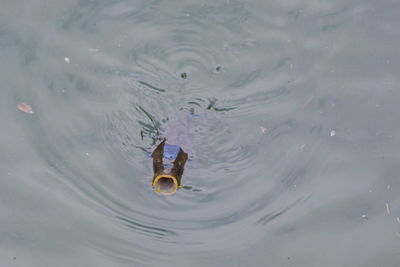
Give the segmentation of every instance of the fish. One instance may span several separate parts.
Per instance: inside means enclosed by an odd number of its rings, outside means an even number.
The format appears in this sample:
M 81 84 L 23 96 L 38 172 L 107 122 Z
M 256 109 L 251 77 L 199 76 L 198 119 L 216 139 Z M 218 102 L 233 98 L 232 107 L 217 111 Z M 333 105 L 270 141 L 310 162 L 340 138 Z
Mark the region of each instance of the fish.
M 181 180 L 184 170 L 184 166 L 188 159 L 188 155 L 180 146 L 166 143 L 166 138 L 156 147 L 152 154 L 153 162 L 153 168 L 154 174 L 152 182 L 152 186 L 154 190 L 157 194 L 164 195 L 171 195 L 175 194 L 178 189 L 182 187 L 181 184 Z

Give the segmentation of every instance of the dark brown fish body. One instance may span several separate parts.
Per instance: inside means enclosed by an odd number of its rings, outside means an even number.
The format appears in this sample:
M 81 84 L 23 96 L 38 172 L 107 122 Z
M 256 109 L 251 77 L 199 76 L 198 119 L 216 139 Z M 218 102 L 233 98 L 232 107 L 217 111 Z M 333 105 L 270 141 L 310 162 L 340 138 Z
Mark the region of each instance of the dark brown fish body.
M 181 180 L 183 173 L 185 164 L 188 158 L 188 154 L 183 151 L 179 146 L 175 145 L 166 144 L 165 138 L 157 147 L 152 154 L 153 160 L 153 165 L 154 175 L 152 183 L 153 187 L 157 193 L 166 195 L 170 195 L 175 193 L 177 189 L 181 187 Z

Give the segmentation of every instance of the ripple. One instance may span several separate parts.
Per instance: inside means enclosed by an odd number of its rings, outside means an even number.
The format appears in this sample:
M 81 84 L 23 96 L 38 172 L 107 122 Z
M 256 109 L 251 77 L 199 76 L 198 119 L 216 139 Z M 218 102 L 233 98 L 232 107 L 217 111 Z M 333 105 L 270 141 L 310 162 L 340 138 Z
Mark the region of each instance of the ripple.
M 168 11 L 150 25 L 147 19 L 140 24 L 141 35 L 137 35 L 138 27 L 121 27 L 118 50 L 113 54 L 108 50 L 94 59 L 85 59 L 73 69 L 48 70 L 44 84 L 34 98 L 38 108 L 35 135 L 37 145 L 36 149 L 41 158 L 52 169 L 66 194 L 104 219 L 116 244 L 100 246 L 99 251 L 111 250 L 116 257 L 130 259 L 129 242 L 144 255 L 154 254 L 162 256 L 179 252 L 217 251 L 228 249 L 239 250 L 244 246 L 253 244 L 267 233 L 265 229 L 305 200 L 303 191 L 296 192 L 295 186 L 300 187 L 307 174 L 296 162 L 311 158 L 312 151 L 298 149 L 304 140 L 294 138 L 302 134 L 306 127 L 298 123 L 298 104 L 291 98 L 295 85 L 304 82 L 283 71 L 287 67 L 288 57 L 271 56 L 268 69 L 264 60 L 253 58 L 254 64 L 246 64 L 239 60 L 254 45 L 245 26 L 249 13 L 239 1 L 230 1 L 232 5 L 203 6 L 199 5 L 187 6 L 179 16 L 171 17 Z M 152 171 L 150 154 L 161 137 L 166 137 L 168 142 L 181 145 L 190 156 L 182 182 L 186 189 L 167 199 L 156 195 L 151 190 Z M 103 11 L 107 18 L 124 17 L 130 22 L 143 15 L 137 9 L 122 10 L 128 3 L 123 1 Z M 268 127 L 268 135 L 260 133 L 259 126 Z

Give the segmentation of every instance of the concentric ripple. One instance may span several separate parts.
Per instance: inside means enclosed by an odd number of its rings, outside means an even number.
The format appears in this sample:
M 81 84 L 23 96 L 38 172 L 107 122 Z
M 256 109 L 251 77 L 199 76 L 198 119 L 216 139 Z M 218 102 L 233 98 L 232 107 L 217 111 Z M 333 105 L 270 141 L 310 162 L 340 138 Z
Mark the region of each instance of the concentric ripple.
M 144 257 L 162 257 L 183 251 L 187 253 L 208 252 L 230 249 L 235 250 L 254 243 L 266 233 L 266 225 L 272 224 L 309 196 L 302 191 L 296 191 L 307 174 L 297 163 L 300 159 L 311 162 L 313 146 L 307 146 L 306 141 L 294 137 L 306 135 L 309 125 L 298 124 L 300 103 L 291 102 L 289 97 L 295 85 L 303 82 L 283 70 L 287 67 L 287 57 L 268 56 L 271 62 L 255 58 L 252 66 L 247 68 L 245 63 L 251 61 L 242 54 L 251 53 L 253 35 L 242 26 L 247 22 L 248 14 L 243 5 L 236 1 L 230 1 L 232 6 L 187 6 L 180 12 L 164 10 L 154 2 L 151 10 L 159 10 L 162 15 L 148 18 L 141 22 L 135 20 L 136 16 L 144 16 L 137 9 L 124 14 L 120 8 L 126 5 L 121 1 L 101 14 L 124 15 L 124 20 L 118 25 L 119 33 L 112 34 L 111 29 L 98 30 L 106 36 L 115 36 L 95 56 L 82 58 L 78 63 L 55 70 L 47 69 L 46 79 L 38 87 L 43 90 L 34 97 L 38 107 L 35 138 L 39 140 L 37 150 L 43 160 L 50 166 L 66 194 L 97 214 L 115 241 L 110 244 L 91 244 L 99 251 L 110 253 L 117 257 L 132 260 L 132 250 Z M 163 136 L 169 141 L 180 146 L 191 155 L 182 180 L 184 188 L 172 197 L 158 197 L 151 189 L 152 163 L 149 155 Z M 92 19 L 103 26 L 109 17 Z M 279 37 L 271 43 L 285 45 Z

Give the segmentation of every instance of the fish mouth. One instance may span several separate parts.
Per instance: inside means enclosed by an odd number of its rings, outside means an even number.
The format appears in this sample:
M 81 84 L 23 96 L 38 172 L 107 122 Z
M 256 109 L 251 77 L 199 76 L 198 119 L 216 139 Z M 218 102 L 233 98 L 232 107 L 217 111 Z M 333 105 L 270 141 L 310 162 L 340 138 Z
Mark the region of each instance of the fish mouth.
M 153 183 L 153 187 L 156 193 L 157 193 L 161 195 L 170 195 L 174 194 L 177 190 L 179 186 L 178 185 L 177 179 L 173 176 L 169 175 L 159 175 L 154 179 Z

